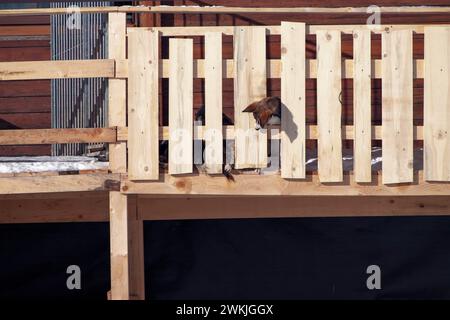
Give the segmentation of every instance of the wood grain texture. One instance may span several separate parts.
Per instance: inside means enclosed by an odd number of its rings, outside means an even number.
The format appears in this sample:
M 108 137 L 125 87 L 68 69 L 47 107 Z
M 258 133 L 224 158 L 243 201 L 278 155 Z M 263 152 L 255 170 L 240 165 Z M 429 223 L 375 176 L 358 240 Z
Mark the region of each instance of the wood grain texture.
M 170 58 L 171 62 L 169 81 L 169 128 L 170 132 L 169 143 L 169 174 L 181 174 L 192 173 L 193 169 L 193 44 L 192 39 L 171 39 L 169 43 Z
M 179 196 L 203 197 L 208 196 L 296 196 L 300 197 L 311 196 L 376 196 L 450 196 L 450 189 L 447 184 L 425 182 L 423 178 L 423 172 L 419 171 L 415 176 L 414 183 L 408 184 L 387 185 L 383 184 L 381 174 L 374 173 L 371 184 L 360 184 L 355 182 L 353 174 L 345 174 L 342 182 L 330 184 L 321 182 L 317 174 L 308 175 L 306 180 L 286 180 L 277 175 L 256 175 L 246 174 L 234 175 L 235 182 L 231 182 L 222 176 L 215 176 L 201 175 L 182 177 L 176 177 L 164 174 L 158 182 L 135 182 L 124 179 L 121 186 L 121 191 L 130 194 L 146 194 L 158 197 Z
M 209 197 L 194 198 L 180 197 L 168 199 L 140 196 L 138 200 L 139 204 L 138 211 L 139 217 L 145 220 L 172 220 L 195 219 L 228 219 L 261 218 L 327 217 L 378 216 L 423 216 L 446 215 L 450 214 L 450 198 L 443 196 L 432 196 L 422 197 L 418 196 L 404 197 L 387 196 L 383 197 L 334 197 L 328 196 L 316 197 L 312 196 L 304 197 L 287 197 L 282 196 L 270 197 L 260 197 L 256 200 L 251 197 L 227 197 L 222 206 L 217 206 L 217 198 Z M 203 210 L 198 210 L 199 206 Z
M 343 179 L 342 156 L 341 119 L 341 106 L 340 97 L 342 89 L 341 86 L 341 35 L 339 31 L 318 31 L 317 36 L 317 50 L 318 66 L 317 89 L 317 111 L 319 135 L 318 140 L 318 167 L 320 180 L 323 182 L 339 182 Z
M 425 70 L 424 93 L 424 167 L 426 180 L 433 181 L 450 181 L 450 77 L 450 28 L 446 27 L 431 27 L 425 29 Z
M 128 172 L 131 178 L 135 180 L 151 180 L 158 179 L 159 173 L 159 153 L 158 130 L 158 97 L 159 71 L 158 67 L 159 41 L 159 33 L 152 31 L 136 29 L 128 34 L 128 38 L 130 73 L 128 80 L 128 122 L 129 130 L 128 153 Z
M 117 132 L 115 128 L 72 128 L 70 129 L 34 129 L 12 130 L 0 130 L 0 145 L 34 145 L 45 144 L 68 143 L 84 143 L 115 142 L 117 137 Z
M 282 102 L 281 121 L 281 177 L 288 178 L 304 179 L 306 174 L 305 153 L 305 141 L 306 137 L 305 130 L 305 111 L 306 91 L 305 84 L 306 80 L 305 61 L 305 24 L 301 23 L 294 23 L 282 22 L 281 27 L 281 60 L 282 64 L 281 81 L 281 98 Z
M 127 87 L 126 79 L 108 79 L 108 122 L 110 126 L 125 126 L 127 119 L 127 103 L 126 99 Z M 122 59 L 126 58 L 126 17 L 124 13 L 110 13 L 108 16 L 108 57 L 111 59 Z M 109 145 L 109 167 L 112 172 L 117 173 L 127 173 L 127 147 L 126 143 L 115 143 Z
M 413 182 L 413 76 L 412 53 L 412 34 L 411 30 L 397 31 L 386 32 L 382 34 L 383 50 L 382 111 L 382 132 L 383 160 L 382 164 L 383 172 L 383 183 L 388 184 Z
M 205 127 L 206 131 L 205 140 L 205 163 L 207 172 L 213 174 L 222 173 L 223 155 L 222 114 L 222 37 L 222 33 L 208 33 L 205 37 Z
M 96 60 L 83 60 L 61 61 L 32 61 L 10 62 L 0 62 L 0 80 L 29 80 L 52 79 L 81 78 L 114 77 L 115 73 L 114 60 L 102 59 Z
M 263 168 L 267 166 L 267 129 L 255 130 L 255 120 L 252 114 L 242 112 L 248 105 L 267 96 L 266 81 L 266 32 L 265 28 L 257 27 L 236 27 L 234 34 L 234 98 L 236 138 L 235 141 L 235 168 L 239 169 L 252 168 Z
M 371 74 L 371 32 L 367 30 L 355 30 L 353 35 L 354 41 L 354 66 L 353 70 L 354 122 L 354 169 L 356 182 L 364 183 L 371 182 L 372 175 L 371 168 L 371 146 L 372 142 L 371 131 Z

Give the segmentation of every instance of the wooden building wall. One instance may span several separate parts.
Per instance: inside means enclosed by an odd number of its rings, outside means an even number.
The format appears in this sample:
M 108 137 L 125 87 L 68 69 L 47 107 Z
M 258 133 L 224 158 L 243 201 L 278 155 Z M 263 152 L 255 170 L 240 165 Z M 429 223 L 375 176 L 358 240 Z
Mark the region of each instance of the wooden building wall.
M 6 81 L 0 83 L 0 129 L 35 128 L 47 128 L 51 127 L 50 106 L 50 80 L 34 80 L 32 81 Z M 48 16 L 30 16 L 26 17 L 0 17 L 0 62 L 35 60 L 50 60 L 50 20 Z M 0 156 L 41 155 L 50 155 L 50 146 L 0 146 Z

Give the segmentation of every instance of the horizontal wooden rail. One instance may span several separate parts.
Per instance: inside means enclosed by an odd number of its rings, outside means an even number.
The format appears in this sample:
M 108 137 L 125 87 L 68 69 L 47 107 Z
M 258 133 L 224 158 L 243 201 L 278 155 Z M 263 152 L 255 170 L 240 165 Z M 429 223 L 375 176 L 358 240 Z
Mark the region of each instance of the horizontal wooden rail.
M 281 59 L 267 59 L 267 78 L 281 78 Z M 351 59 L 345 59 L 343 62 L 342 77 L 345 79 L 352 79 L 354 72 L 354 61 Z M 128 68 L 128 60 L 118 60 L 116 64 L 116 76 L 119 78 L 127 78 L 129 73 Z M 205 78 L 205 59 L 196 59 L 194 62 L 194 78 Z M 313 59 L 307 59 L 306 77 L 309 79 L 317 79 L 317 60 Z M 234 60 L 230 59 L 223 60 L 223 78 L 234 78 Z M 379 59 L 375 59 L 371 61 L 372 63 L 372 79 L 382 79 L 382 61 Z M 423 79 L 424 75 L 424 61 L 421 59 L 414 59 L 414 78 Z M 170 59 L 163 59 L 160 65 L 162 69 L 160 73 L 163 78 L 168 78 L 170 69 Z
M 150 197 L 141 194 L 138 198 L 138 215 L 140 219 L 145 220 L 215 219 L 251 218 L 312 217 L 401 216 L 450 215 L 450 198 L 445 196 L 423 197 L 418 196 L 408 197 L 333 197 L 329 196 L 291 197 L 287 196 L 269 197 L 261 197 L 257 199 L 250 197 L 228 197 L 224 200 L 224 205 L 218 205 L 219 198 L 211 197 L 172 197 L 171 199 Z
M 334 30 L 346 34 L 352 34 L 356 30 L 369 30 L 376 34 L 380 34 L 384 32 L 388 32 L 400 30 L 410 30 L 415 33 L 419 34 L 423 34 L 426 27 L 432 25 L 428 24 L 405 24 L 403 25 L 307 25 L 305 32 L 309 35 L 314 35 L 321 30 Z M 234 35 L 235 26 L 193 26 L 191 27 L 149 27 L 146 29 L 152 29 L 159 32 L 161 36 L 203 36 L 207 33 L 212 32 L 220 32 L 226 35 Z M 253 28 L 264 28 L 267 35 L 281 35 L 281 29 L 279 25 L 274 26 L 257 26 Z M 450 26 L 450 24 L 434 24 L 431 26 Z
M 306 125 L 306 139 L 313 140 L 318 139 L 318 125 Z M 353 140 L 354 136 L 354 127 L 351 125 L 342 126 L 342 140 Z M 233 140 L 235 137 L 235 130 L 234 126 L 223 126 L 223 139 Z M 117 130 L 117 141 L 128 141 L 128 127 L 119 127 Z M 280 136 L 279 132 L 281 126 L 273 125 L 269 131 L 269 139 L 279 140 Z M 372 140 L 381 140 L 382 136 L 382 126 L 372 126 Z M 159 127 L 159 140 L 169 140 L 169 126 Z M 203 140 L 204 138 L 204 126 L 194 126 L 194 139 Z M 423 140 L 423 126 L 414 126 L 414 140 Z M 279 131 L 272 132 L 270 132 L 275 129 Z
M 118 174 L 108 174 L 103 173 L 99 174 L 63 175 L 49 176 L 27 177 L 20 177 L 0 178 L 0 194 L 21 194 L 44 193 L 73 192 L 96 191 L 107 191 L 119 189 L 118 188 L 120 177 Z
M 107 7 L 86 7 L 78 8 L 76 12 L 85 13 L 110 13 L 117 12 L 142 13 L 203 14 L 263 14 L 300 13 L 315 14 L 337 13 L 370 14 L 367 7 L 340 7 L 336 8 L 316 7 L 291 7 L 267 8 L 245 7 L 204 6 L 111 6 Z M 450 12 L 450 7 L 446 6 L 394 6 L 390 7 L 379 7 L 380 13 L 394 13 L 398 14 L 425 13 L 445 13 Z M 0 16 L 17 15 L 35 15 L 58 14 L 65 14 L 74 12 L 74 9 L 62 8 L 42 8 L 40 9 L 14 9 L 0 10 Z
M 113 143 L 117 141 L 117 132 L 116 128 L 72 128 L 68 129 L 32 129 L 10 130 L 0 130 L 0 145 L 28 145 L 51 144 L 76 143 Z
M 28 80 L 51 79 L 80 78 L 93 78 L 102 77 L 111 78 L 115 77 L 115 61 L 107 59 L 97 60 L 76 60 L 54 61 L 37 61 L 15 62 L 0 62 L 0 80 Z
M 263 175 L 238 174 L 234 175 L 234 182 L 230 182 L 222 175 L 211 176 L 207 175 L 194 175 L 179 177 L 161 173 L 159 181 L 144 182 L 144 181 L 135 182 L 127 180 L 122 180 L 121 191 L 130 194 L 145 194 L 159 196 L 250 196 L 341 196 L 450 196 L 449 183 L 437 183 L 425 182 L 423 178 L 423 171 L 415 171 L 414 181 L 411 183 L 386 185 L 382 183 L 382 174 L 377 172 L 373 174 L 372 183 L 356 183 L 353 173 L 347 173 L 343 175 L 343 181 L 335 183 L 321 183 L 316 173 L 307 175 L 306 179 L 296 180 L 284 179 L 278 175 Z

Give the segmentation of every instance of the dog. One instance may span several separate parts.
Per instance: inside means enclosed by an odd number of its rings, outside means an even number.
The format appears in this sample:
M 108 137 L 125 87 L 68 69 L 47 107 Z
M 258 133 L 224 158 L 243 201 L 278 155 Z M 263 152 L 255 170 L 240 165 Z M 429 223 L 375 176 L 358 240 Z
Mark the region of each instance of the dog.
M 254 117 L 256 121 L 255 130 L 265 129 L 267 125 L 273 125 L 281 123 L 281 99 L 278 97 L 267 97 L 259 101 L 254 102 L 247 106 L 242 112 L 253 113 L 253 117 Z

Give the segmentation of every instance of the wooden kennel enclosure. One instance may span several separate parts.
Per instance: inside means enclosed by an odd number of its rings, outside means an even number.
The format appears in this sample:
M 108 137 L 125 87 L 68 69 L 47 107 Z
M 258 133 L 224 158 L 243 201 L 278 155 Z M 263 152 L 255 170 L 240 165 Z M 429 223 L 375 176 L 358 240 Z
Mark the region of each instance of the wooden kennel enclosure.
M 151 28 L 126 26 L 126 12 L 227 12 L 247 12 L 252 8 L 105 7 L 101 8 L 84 8 L 83 12 L 108 12 L 108 59 L 98 60 L 0 62 L 0 80 L 23 80 L 104 77 L 109 79 L 109 126 L 105 128 L 0 130 L 0 145 L 109 142 L 109 170 L 62 174 L 57 172 L 41 174 L 27 173 L 0 177 L 0 222 L 109 221 L 111 237 L 111 299 L 144 299 L 142 220 L 163 219 L 322 216 L 450 214 L 450 32 L 450 25 L 310 25 L 299 22 L 284 22 L 271 26 L 160 27 Z M 281 79 L 282 124 L 258 131 L 254 130 L 254 118 L 242 111 L 248 104 L 267 96 L 267 79 Z M 204 126 L 193 123 L 193 79 L 204 78 L 206 121 Z M 242 174 L 237 170 L 264 168 L 268 165 L 268 140 L 280 145 L 279 174 Z M 222 126 L 223 82 L 226 78 L 233 82 L 234 125 Z M 342 124 L 342 82 L 345 78 L 353 81 L 353 124 Z M 222 175 L 224 140 L 234 140 L 234 181 L 229 181 Z M 306 81 L 316 80 L 317 124 L 306 120 Z M 382 79 L 382 122 L 377 124 L 372 119 L 372 88 L 374 79 Z M 423 120 L 414 122 L 413 108 L 414 80 L 423 81 L 424 93 Z M 205 174 L 194 171 L 193 146 L 196 140 L 205 141 Z M 168 125 L 160 124 L 160 91 L 163 79 L 168 79 Z M 281 38 L 281 59 L 267 59 L 266 38 L 270 34 Z M 168 172 L 160 168 L 159 147 L 161 139 L 169 142 Z M 317 151 L 317 171 L 307 171 L 306 152 L 312 145 Z M 373 172 L 372 147 L 377 144 L 382 147 L 382 169 Z M 204 59 L 194 59 L 192 37 L 204 38 Z M 351 172 L 343 169 L 344 142 L 351 146 L 353 163 Z M 228 37 L 233 42 L 233 59 L 223 58 L 223 37 Z M 352 37 L 352 57 L 342 55 L 341 44 L 343 36 Z M 424 58 L 416 58 L 413 54 L 414 39 L 423 36 Z M 372 37 L 381 37 L 381 59 L 372 58 Z M 393 12 L 432 10 L 449 13 L 449 8 L 389 8 Z M 316 57 L 306 57 L 307 37 L 315 38 Z M 59 9 L 22 10 L 21 14 L 66 13 Z M 169 38 L 168 59 L 161 55 L 162 38 Z M 357 12 L 363 8 L 340 8 L 341 12 Z M 414 158 L 423 153 L 423 162 L 416 166 Z M 306 10 L 311 8 L 283 8 L 277 10 Z M 4 10 L 0 15 L 18 14 Z

